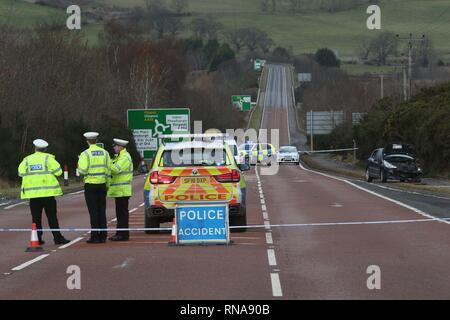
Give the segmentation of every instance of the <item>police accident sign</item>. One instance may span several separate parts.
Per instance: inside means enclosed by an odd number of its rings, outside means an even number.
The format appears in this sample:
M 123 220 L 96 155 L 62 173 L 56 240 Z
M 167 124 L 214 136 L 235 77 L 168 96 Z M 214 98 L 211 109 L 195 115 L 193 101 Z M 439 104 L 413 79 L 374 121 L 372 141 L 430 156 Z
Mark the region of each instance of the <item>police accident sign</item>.
M 177 221 L 177 238 L 179 244 L 200 244 L 204 243 L 215 244 L 229 244 L 229 227 L 228 206 L 225 202 L 224 204 L 206 205 L 181 205 L 176 208 Z

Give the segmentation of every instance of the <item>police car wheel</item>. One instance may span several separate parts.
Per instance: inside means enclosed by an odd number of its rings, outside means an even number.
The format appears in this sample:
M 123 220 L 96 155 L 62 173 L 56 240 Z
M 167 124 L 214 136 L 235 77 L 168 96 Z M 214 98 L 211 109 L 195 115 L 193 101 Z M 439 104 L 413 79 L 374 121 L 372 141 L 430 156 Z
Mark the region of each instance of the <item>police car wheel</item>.
M 244 210 L 243 215 L 235 216 L 230 217 L 230 226 L 246 226 L 247 224 L 247 219 L 245 206 L 243 210 Z M 241 232 L 246 232 L 247 228 L 234 228 L 229 230 L 234 233 Z
M 153 218 L 145 217 L 145 228 L 159 228 L 160 226 L 160 222 L 158 218 Z M 148 230 L 144 232 L 147 234 L 157 234 L 160 232 L 156 230 Z

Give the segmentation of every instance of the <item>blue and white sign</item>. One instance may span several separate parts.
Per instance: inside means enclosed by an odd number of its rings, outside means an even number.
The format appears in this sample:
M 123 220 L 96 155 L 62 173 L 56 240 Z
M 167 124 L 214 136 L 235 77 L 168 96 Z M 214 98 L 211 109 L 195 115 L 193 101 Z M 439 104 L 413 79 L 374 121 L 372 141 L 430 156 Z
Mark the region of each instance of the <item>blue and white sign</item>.
M 203 243 L 220 244 L 229 244 L 229 231 L 228 208 L 228 204 L 216 204 L 214 205 L 192 205 L 180 206 L 176 208 L 177 222 L 177 239 L 179 244 L 199 244 Z

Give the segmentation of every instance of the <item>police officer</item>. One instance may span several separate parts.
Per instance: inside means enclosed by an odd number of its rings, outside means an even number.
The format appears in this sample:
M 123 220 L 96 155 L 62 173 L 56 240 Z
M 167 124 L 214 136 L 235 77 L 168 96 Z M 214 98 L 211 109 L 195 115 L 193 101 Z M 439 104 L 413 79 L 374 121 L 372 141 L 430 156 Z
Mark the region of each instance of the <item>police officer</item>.
M 127 229 L 129 225 L 129 212 L 128 208 L 129 204 L 129 199 L 132 194 L 133 164 L 130 154 L 127 152 L 126 147 L 129 142 L 121 139 L 113 139 L 113 146 L 116 157 L 112 162 L 110 167 L 111 175 L 107 196 L 115 199 L 117 222 L 117 228 Z M 113 236 L 108 239 L 112 241 L 129 241 L 129 231 L 119 231 Z
M 55 156 L 45 152 L 48 146 L 47 142 L 41 139 L 37 139 L 33 141 L 35 148 L 35 153 L 25 157 L 18 167 L 18 175 L 22 178 L 21 199 L 30 199 L 29 202 L 33 223 L 35 223 L 38 229 L 42 229 L 42 210 L 44 209 L 51 229 L 59 229 L 59 225 L 57 217 L 57 204 L 54 196 L 61 196 L 63 193 L 56 177 L 62 175 L 62 170 L 60 164 L 55 160 Z M 55 244 L 65 244 L 71 241 L 64 238 L 59 231 L 52 231 Z M 42 238 L 42 231 L 38 231 L 39 244 L 42 245 L 46 242 Z
M 89 146 L 89 148 L 81 153 L 79 157 L 78 166 L 79 171 L 84 177 L 84 194 L 90 217 L 91 228 L 96 229 L 107 229 L 106 210 L 106 196 L 107 188 L 106 184 L 110 172 L 109 168 L 111 160 L 107 151 L 97 145 L 97 139 L 99 135 L 97 132 L 87 132 L 84 135 Z M 102 243 L 106 242 L 107 234 L 107 230 L 103 231 L 92 231 L 90 238 L 86 243 Z

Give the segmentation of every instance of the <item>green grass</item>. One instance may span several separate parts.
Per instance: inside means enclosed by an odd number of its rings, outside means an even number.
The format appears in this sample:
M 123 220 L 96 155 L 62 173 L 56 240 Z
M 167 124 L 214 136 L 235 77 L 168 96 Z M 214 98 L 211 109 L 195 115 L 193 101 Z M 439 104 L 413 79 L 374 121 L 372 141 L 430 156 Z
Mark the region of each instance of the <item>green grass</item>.
M 255 27 L 266 31 L 278 46 L 292 47 L 295 53 L 312 53 L 322 47 L 327 47 L 337 51 L 341 57 L 353 57 L 357 56 L 360 38 L 374 36 L 378 31 L 369 31 L 366 27 L 367 14 L 365 5 L 352 10 L 332 14 L 321 12 L 295 15 L 285 12 L 274 14 L 264 14 L 260 8 L 260 0 L 189 0 L 189 10 L 194 15 L 184 19 L 187 26 L 193 18 L 204 15 L 211 15 L 223 23 L 225 30 L 244 27 Z M 434 43 L 438 54 L 447 57 L 450 53 L 450 38 L 447 30 L 450 23 L 450 4 L 448 0 L 382 0 L 380 5 L 382 10 L 382 30 L 395 32 L 406 36 L 411 32 L 417 35 L 425 33 L 431 37 Z M 8 22 L 22 26 L 30 26 L 42 19 L 53 19 L 57 17 L 65 17 L 65 12 L 25 2 L 21 0 L 0 0 L 0 22 Z M 144 6 L 145 0 L 97 0 L 97 4 L 113 5 L 125 7 Z M 89 41 L 95 43 L 101 25 L 85 27 Z M 359 74 L 374 68 L 363 66 L 345 66 L 351 73 Z M 190 35 L 190 31 L 185 31 L 180 35 L 186 37 Z M 170 4 L 170 0 L 165 1 Z
M 287 47 L 292 46 L 295 53 L 311 53 L 322 47 L 328 47 L 339 52 L 340 56 L 357 56 L 359 37 L 375 35 L 378 31 L 369 31 L 366 27 L 366 10 L 367 6 L 362 6 L 353 10 L 331 14 L 327 13 L 314 13 L 293 15 L 287 12 L 274 14 L 264 14 L 260 9 L 260 0 L 189 0 L 189 10 L 195 14 L 215 16 L 223 23 L 226 29 L 245 27 L 256 27 L 266 31 L 273 38 L 277 45 Z M 446 0 L 383 0 L 380 5 L 382 10 L 382 29 L 405 35 L 412 32 L 418 35 L 426 33 L 431 36 L 440 54 L 450 52 L 450 38 L 447 31 L 450 20 L 450 3 Z M 144 0 L 101 0 L 105 3 L 125 6 L 144 5 Z
M 8 24 L 21 27 L 31 27 L 39 22 L 46 21 L 53 21 L 58 20 L 64 21 L 65 14 L 64 11 L 30 3 L 20 0 L 0 0 L 0 24 Z

